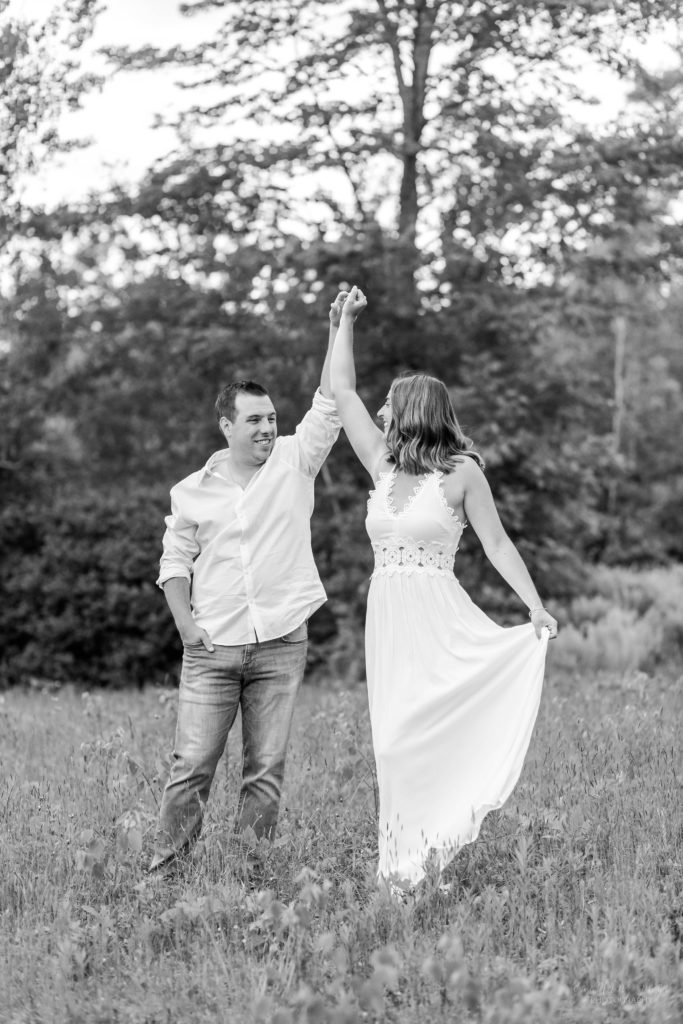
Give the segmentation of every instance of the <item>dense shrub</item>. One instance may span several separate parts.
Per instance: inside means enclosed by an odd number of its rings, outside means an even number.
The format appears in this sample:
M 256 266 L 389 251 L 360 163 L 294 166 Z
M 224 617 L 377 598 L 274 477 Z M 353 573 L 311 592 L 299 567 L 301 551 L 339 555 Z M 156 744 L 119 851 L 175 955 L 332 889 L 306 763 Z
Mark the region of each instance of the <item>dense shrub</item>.
M 552 652 L 555 665 L 566 669 L 605 670 L 627 672 L 637 669 L 648 670 L 667 662 L 680 661 L 683 651 L 683 627 L 680 610 L 683 605 L 683 566 L 675 565 L 668 568 L 657 567 L 643 570 L 618 567 L 597 566 L 590 572 L 589 595 L 571 601 L 566 618 L 567 623 L 562 629 Z
M 0 556 L 3 568 L 0 590 L 0 684 L 72 682 L 86 686 L 133 686 L 177 680 L 182 649 L 163 597 L 155 584 L 168 496 L 165 486 L 150 488 L 132 484 L 125 489 L 71 489 L 68 494 L 56 495 L 51 503 L 15 502 L 0 512 Z M 586 568 L 585 594 L 556 609 L 563 629 L 551 652 L 554 664 L 567 669 L 607 669 L 619 671 L 648 668 L 682 657 L 683 643 L 680 609 L 683 599 L 683 566 L 642 570 L 602 566 Z M 330 528 L 329 494 L 319 492 L 313 534 L 316 557 L 330 600 L 310 622 L 309 669 L 321 683 L 332 677 L 354 683 L 364 676 L 362 629 L 371 555 L 362 527 L 362 510 L 345 508 Z M 481 561 L 470 550 L 460 556 L 473 598 L 499 621 L 520 621 L 519 601 L 505 587 L 492 588 L 476 579 Z M 503 597 L 516 602 L 510 613 Z
M 12 505 L 0 514 L 0 553 L 3 569 L 0 591 L 0 681 L 5 684 L 30 681 L 70 681 L 90 685 L 136 685 L 167 679 L 175 674 L 180 650 L 171 619 L 159 590 L 155 588 L 163 518 L 168 500 L 165 491 L 138 488 L 126 490 L 86 491 L 56 497 L 51 504 Z
M 0 585 L 0 685 L 70 682 L 86 686 L 124 686 L 176 682 L 183 650 L 161 591 L 155 586 L 163 532 L 169 501 L 167 487 L 146 488 L 132 483 L 125 489 L 72 488 L 48 503 L 16 501 L 0 512 L 0 559 L 4 568 Z M 342 598 L 323 606 L 309 623 L 309 670 L 322 679 L 327 677 L 326 663 L 337 648 L 339 607 L 344 608 L 344 583 L 337 576 L 328 587 L 331 597 L 338 589 Z M 314 544 L 322 575 L 329 579 L 331 553 L 326 550 L 325 530 L 314 530 Z M 357 613 L 355 648 L 363 625 Z M 355 665 L 354 679 L 361 673 Z

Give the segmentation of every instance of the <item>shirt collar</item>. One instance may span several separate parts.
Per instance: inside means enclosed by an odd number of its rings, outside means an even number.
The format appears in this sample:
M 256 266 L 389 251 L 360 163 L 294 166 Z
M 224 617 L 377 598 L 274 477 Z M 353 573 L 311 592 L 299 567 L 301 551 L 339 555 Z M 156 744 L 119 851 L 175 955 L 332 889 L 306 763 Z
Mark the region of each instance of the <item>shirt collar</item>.
M 213 453 L 208 460 L 202 470 L 200 481 L 202 481 L 207 477 L 215 476 L 230 483 L 230 477 L 225 473 L 230 457 L 230 453 L 229 448 L 224 448 Z

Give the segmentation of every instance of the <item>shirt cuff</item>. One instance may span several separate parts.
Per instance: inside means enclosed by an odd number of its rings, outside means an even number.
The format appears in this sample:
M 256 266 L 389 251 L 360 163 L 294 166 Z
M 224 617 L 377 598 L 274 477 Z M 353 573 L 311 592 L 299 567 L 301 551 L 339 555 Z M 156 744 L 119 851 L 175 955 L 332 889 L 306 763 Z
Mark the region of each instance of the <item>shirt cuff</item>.
M 318 387 L 314 394 L 312 404 L 312 408 L 321 413 L 333 421 L 334 425 L 341 427 L 341 421 L 339 418 L 335 401 L 331 398 L 326 398 Z
M 156 585 L 163 590 L 164 583 L 173 578 L 184 578 L 191 584 L 191 572 L 184 566 L 175 565 L 170 565 L 161 569 L 159 576 L 156 581 Z

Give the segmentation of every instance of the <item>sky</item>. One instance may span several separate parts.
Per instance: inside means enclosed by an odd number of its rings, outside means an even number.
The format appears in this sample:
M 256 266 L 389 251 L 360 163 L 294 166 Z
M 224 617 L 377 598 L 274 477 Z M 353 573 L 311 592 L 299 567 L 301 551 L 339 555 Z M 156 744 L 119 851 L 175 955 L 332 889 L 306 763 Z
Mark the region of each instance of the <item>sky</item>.
M 85 151 L 73 153 L 46 168 L 27 185 L 27 197 L 48 202 L 80 198 L 99 181 L 109 181 L 115 172 L 118 179 L 137 180 L 152 161 L 173 149 L 175 136 L 171 129 L 152 129 L 155 116 L 180 109 L 189 102 L 187 95 L 176 87 L 177 71 L 160 69 L 154 72 L 116 75 L 109 77 L 102 90 L 91 93 L 84 99 L 83 110 L 62 117 L 60 128 L 64 138 L 92 138 L 93 144 Z M 181 43 L 190 45 L 203 39 L 222 19 L 220 12 L 189 18 L 181 16 L 177 0 L 104 0 L 106 8 L 98 19 L 92 41 L 80 51 L 90 69 L 107 72 L 107 64 L 95 53 L 100 47 L 126 45 L 133 46 L 149 44 L 165 47 Z M 10 13 L 31 20 L 44 20 L 55 7 L 55 0 L 10 0 Z
M 152 161 L 173 150 L 175 139 L 172 129 L 152 129 L 155 114 L 167 114 L 181 109 L 195 99 L 175 86 L 178 70 L 160 69 L 154 72 L 109 75 L 103 89 L 89 94 L 83 101 L 83 110 L 63 116 L 60 126 L 62 137 L 89 138 L 93 141 L 87 149 L 75 152 L 43 167 L 26 183 L 24 195 L 27 201 L 52 205 L 63 200 L 77 200 L 99 185 L 104 187 L 112 180 L 136 181 Z M 211 11 L 190 19 L 180 14 L 178 0 L 103 0 L 104 11 L 99 17 L 93 40 L 81 52 L 88 68 L 97 71 L 106 71 L 106 65 L 95 51 L 105 46 L 152 44 L 165 47 L 180 43 L 190 45 L 203 39 L 223 21 L 221 10 Z M 581 112 L 585 120 L 597 125 L 614 117 L 624 102 L 625 88 L 603 70 L 587 68 L 582 71 L 583 84 L 587 82 L 600 103 Z M 56 0 L 10 0 L 9 14 L 32 20 L 44 20 L 54 8 Z M 672 59 L 664 40 L 652 39 L 641 51 L 646 63 L 654 68 Z

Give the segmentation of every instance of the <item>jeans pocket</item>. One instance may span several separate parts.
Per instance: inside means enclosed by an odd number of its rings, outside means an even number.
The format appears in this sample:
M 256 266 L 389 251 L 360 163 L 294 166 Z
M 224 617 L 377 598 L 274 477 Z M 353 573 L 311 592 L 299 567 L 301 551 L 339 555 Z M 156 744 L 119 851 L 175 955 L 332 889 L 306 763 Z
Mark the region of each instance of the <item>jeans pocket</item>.
M 299 644 L 305 642 L 308 636 L 307 625 L 307 620 L 300 625 L 280 638 L 283 643 L 288 644 Z

